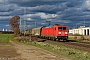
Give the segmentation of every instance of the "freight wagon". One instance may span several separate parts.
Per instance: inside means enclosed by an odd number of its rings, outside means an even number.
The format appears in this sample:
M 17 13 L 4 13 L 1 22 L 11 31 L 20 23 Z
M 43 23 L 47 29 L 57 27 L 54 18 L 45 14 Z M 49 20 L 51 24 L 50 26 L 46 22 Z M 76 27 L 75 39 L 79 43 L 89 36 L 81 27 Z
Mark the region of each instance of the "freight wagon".
M 41 28 L 42 27 L 37 27 L 39 28 L 35 28 L 29 29 L 24 31 L 24 30 L 20 33 L 23 35 L 28 35 L 26 36 L 30 35 L 39 37 L 40 36 Z
M 31 34 L 34 36 L 40 37 L 41 31 L 41 27 L 37 28 L 33 28 Z
M 27 36 L 32 35 L 31 31 L 32 33 L 32 29 L 27 29 L 29 30 L 25 30 L 21 31 L 21 35 L 23 35 Z

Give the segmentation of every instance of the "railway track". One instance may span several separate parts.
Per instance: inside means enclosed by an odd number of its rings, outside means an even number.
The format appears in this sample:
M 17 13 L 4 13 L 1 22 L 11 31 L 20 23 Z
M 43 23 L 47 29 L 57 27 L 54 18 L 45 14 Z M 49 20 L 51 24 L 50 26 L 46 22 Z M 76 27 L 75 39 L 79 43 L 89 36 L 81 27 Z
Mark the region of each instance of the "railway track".
M 31 41 L 32 40 L 36 40 L 40 42 L 45 42 L 53 44 L 65 46 L 69 48 L 75 48 L 80 50 L 84 50 L 85 51 L 90 52 L 90 42 L 80 42 L 73 40 L 69 40 L 65 42 L 63 41 L 61 41 L 57 42 L 59 41 L 54 41 L 45 39 L 35 38 L 37 37 L 32 37 Z M 30 42 L 29 39 L 30 41 L 30 37 L 27 39 L 26 40 L 28 42 Z M 24 40 L 25 42 L 25 39 L 23 39 Z
M 82 42 L 65 42 L 65 44 L 68 44 L 78 46 L 83 47 L 90 48 L 90 43 Z
M 80 50 L 84 50 L 85 51 L 90 52 L 90 42 L 70 42 L 72 41 L 64 42 L 62 41 L 60 42 L 48 40 L 45 41 L 45 42 L 54 44 L 61 45 L 71 48 L 75 48 Z

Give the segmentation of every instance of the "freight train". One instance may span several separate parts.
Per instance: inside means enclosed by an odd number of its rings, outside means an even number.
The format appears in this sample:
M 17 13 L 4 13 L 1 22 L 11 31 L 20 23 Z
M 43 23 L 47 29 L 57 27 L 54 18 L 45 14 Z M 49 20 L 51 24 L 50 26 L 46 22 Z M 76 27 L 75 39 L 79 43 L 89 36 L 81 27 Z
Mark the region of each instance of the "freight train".
M 44 27 L 34 28 L 23 31 L 22 30 L 22 34 L 36 36 L 41 38 L 45 38 L 55 40 L 67 40 L 68 38 L 68 30 L 67 26 L 63 25 L 56 24 L 51 27 Z

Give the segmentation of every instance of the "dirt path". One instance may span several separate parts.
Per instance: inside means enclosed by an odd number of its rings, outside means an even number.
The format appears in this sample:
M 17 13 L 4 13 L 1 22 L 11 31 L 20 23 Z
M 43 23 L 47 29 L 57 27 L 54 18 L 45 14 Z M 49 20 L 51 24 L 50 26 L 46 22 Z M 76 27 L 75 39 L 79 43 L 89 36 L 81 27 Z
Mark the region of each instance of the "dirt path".
M 7 45 L 7 46 L 2 45 L 2 47 L 0 44 L 0 59 L 13 60 L 70 60 L 64 57 L 61 57 L 54 54 L 45 50 L 32 46 L 26 45 L 18 42 L 16 43 L 12 41 L 10 41 L 11 43 L 11 45 Z

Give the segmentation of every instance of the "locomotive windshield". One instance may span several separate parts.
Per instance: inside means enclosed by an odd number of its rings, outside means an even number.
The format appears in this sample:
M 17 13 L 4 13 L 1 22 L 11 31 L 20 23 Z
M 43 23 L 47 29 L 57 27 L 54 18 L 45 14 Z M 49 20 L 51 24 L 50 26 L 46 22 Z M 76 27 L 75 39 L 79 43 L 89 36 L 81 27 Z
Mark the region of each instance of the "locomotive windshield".
M 65 27 L 58 27 L 58 30 L 67 30 L 67 28 Z

